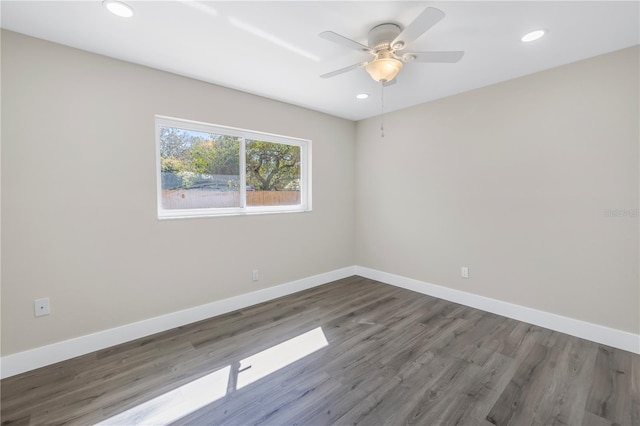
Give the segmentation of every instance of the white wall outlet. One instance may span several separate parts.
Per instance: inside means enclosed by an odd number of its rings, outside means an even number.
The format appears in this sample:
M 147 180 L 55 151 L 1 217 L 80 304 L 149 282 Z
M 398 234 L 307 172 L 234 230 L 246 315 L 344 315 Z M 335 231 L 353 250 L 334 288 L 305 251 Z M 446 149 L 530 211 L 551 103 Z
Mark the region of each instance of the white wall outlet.
M 50 314 L 50 305 L 49 298 L 43 298 L 41 299 L 35 299 L 34 302 L 34 312 L 36 317 L 42 316 Z
M 469 268 L 465 266 L 464 266 L 460 268 L 462 269 L 461 270 L 460 274 L 462 278 L 469 278 Z
M 254 281 L 258 281 L 259 279 L 259 271 L 257 270 L 253 270 L 252 275 L 252 280 Z

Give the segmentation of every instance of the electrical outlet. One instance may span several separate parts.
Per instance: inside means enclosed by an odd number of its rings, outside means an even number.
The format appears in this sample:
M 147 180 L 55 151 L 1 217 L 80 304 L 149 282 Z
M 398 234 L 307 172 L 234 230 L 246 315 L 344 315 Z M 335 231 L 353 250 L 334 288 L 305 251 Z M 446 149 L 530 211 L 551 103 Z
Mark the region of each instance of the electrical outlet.
M 34 312 L 36 317 L 42 316 L 51 314 L 50 313 L 50 305 L 49 298 L 41 298 L 43 299 L 38 299 L 34 300 Z
M 254 281 L 258 281 L 259 279 L 259 271 L 257 270 L 253 270 L 252 275 L 252 280 Z
M 469 268 L 465 266 L 464 266 L 462 267 L 461 268 L 461 277 L 464 278 L 469 278 Z

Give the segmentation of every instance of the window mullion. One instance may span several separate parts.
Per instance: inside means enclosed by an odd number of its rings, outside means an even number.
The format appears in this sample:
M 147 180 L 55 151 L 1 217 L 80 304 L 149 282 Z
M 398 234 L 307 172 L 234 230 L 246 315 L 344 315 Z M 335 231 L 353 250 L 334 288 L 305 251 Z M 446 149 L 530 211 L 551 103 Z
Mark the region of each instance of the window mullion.
M 240 181 L 240 188 L 241 208 L 245 210 L 247 206 L 246 193 L 246 138 L 243 136 L 240 141 L 240 146 L 239 153 L 240 157 L 239 159 L 239 163 L 240 171 L 239 169 Z

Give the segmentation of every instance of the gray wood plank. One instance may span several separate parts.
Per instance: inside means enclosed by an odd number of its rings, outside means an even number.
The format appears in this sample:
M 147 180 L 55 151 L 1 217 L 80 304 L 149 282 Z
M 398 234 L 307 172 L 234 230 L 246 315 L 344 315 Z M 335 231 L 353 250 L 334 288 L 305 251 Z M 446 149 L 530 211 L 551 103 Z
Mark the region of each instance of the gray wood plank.
M 486 417 L 488 421 L 495 425 L 513 425 L 536 424 L 535 415 L 537 411 L 539 401 L 545 394 L 546 389 L 545 374 L 545 368 L 546 364 L 554 362 L 552 359 L 555 353 L 544 345 L 536 343 L 522 359 L 513 377 L 492 409 Z
M 631 353 L 614 349 L 600 344 L 592 376 L 591 385 L 586 406 L 586 411 L 612 422 L 622 425 L 631 424 L 632 400 L 637 398 L 637 394 L 632 397 L 631 377 L 633 373 L 631 366 Z

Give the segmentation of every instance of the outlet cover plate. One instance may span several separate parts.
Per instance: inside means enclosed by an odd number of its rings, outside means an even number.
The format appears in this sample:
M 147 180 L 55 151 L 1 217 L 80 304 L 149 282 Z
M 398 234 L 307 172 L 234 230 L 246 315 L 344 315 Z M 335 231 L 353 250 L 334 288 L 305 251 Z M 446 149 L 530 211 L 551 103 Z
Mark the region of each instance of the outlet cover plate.
M 50 313 L 50 305 L 49 298 L 45 298 L 41 299 L 38 299 L 34 300 L 34 312 L 36 317 L 42 316 L 51 314 Z
M 461 277 L 464 278 L 469 278 L 469 268 L 464 266 L 462 267 L 461 268 Z

